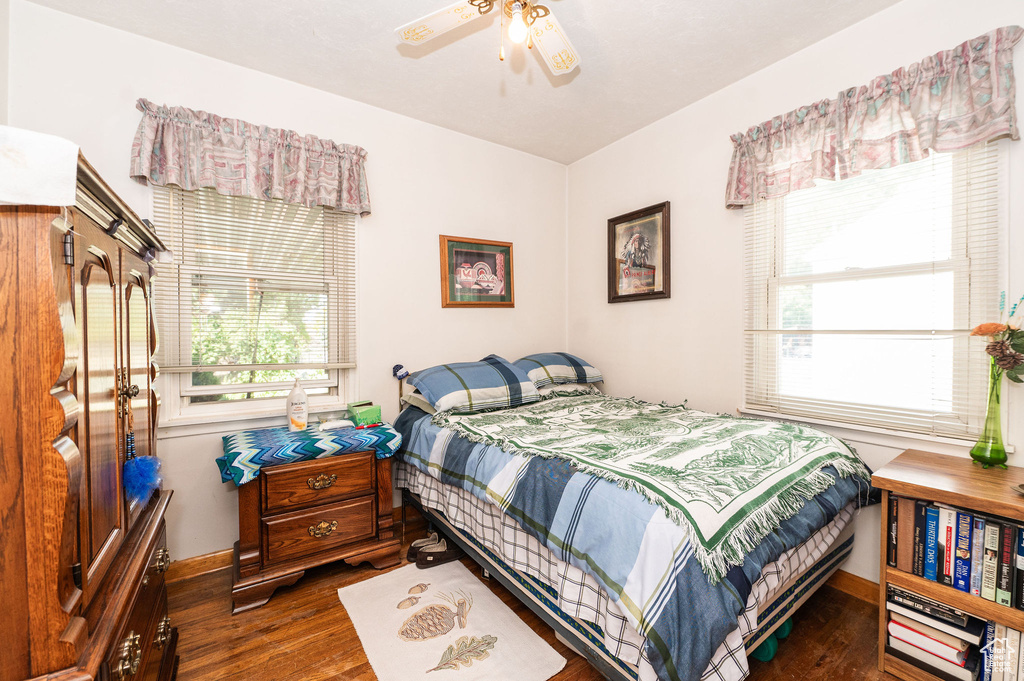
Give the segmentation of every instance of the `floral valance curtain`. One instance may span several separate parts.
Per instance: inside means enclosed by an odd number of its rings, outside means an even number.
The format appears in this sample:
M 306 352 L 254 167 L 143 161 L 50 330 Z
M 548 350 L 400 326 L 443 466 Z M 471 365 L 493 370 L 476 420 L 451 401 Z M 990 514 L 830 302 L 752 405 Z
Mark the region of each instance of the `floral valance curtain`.
M 930 150 L 948 152 L 1003 137 L 1019 139 L 1016 120 L 1012 49 L 1024 32 L 1019 26 L 1003 27 L 921 61 L 879 77 L 864 86 L 844 90 L 833 100 L 825 100 L 774 118 L 733 137 L 734 149 L 727 187 L 726 208 L 739 208 L 763 199 L 779 197 L 796 190 L 814 186 L 814 179 L 842 179 L 860 174 L 862 170 L 886 168 L 926 158 Z
M 130 174 L 137 182 L 161 185 L 175 184 L 188 191 L 208 186 L 225 195 L 281 200 L 310 207 L 318 205 L 365 216 L 371 213 L 364 166 L 366 152 L 362 148 L 292 131 L 248 123 L 182 107 L 157 106 L 145 99 L 139 99 L 136 106 L 143 114 L 133 143 Z

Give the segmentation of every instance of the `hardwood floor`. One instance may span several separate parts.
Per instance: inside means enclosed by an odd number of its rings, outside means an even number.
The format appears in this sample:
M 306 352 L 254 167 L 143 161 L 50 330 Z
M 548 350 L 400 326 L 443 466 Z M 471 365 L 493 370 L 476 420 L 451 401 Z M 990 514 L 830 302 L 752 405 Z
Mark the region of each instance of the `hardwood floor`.
M 168 584 L 170 616 L 179 629 L 180 681 L 242 681 L 312 681 L 320 679 L 376 681 L 355 633 L 335 590 L 381 573 L 366 564 L 353 568 L 342 563 L 310 570 L 296 585 L 279 590 L 263 608 L 231 616 L 229 569 Z M 877 607 L 825 586 L 794 617 L 794 631 L 781 645 L 776 658 L 767 664 L 751 660 L 751 680 L 770 681 L 787 679 L 856 680 L 895 679 L 875 670 Z M 553 680 L 558 681 L 597 681 L 602 678 L 586 661 L 554 638 L 554 632 L 496 581 L 490 579 L 487 586 L 567 660 L 566 666 Z M 471 560 L 463 561 L 478 577 L 481 571 Z
M 765 664 L 750 658 L 750 679 L 757 681 L 805 680 L 836 681 L 842 680 L 871 681 L 880 680 L 897 681 L 897 677 L 880 672 L 876 667 L 878 642 L 878 606 L 824 585 L 793 616 L 793 632 L 781 642 L 777 656 Z

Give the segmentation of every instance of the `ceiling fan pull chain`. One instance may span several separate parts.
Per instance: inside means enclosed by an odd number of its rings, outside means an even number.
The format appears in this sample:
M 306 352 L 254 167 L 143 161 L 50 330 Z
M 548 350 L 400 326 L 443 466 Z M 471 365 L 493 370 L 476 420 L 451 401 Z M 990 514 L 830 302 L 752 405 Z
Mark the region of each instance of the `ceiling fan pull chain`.
M 503 10 L 499 12 L 499 46 L 499 61 L 505 61 L 504 48 L 504 23 L 503 25 L 504 17 L 504 12 Z

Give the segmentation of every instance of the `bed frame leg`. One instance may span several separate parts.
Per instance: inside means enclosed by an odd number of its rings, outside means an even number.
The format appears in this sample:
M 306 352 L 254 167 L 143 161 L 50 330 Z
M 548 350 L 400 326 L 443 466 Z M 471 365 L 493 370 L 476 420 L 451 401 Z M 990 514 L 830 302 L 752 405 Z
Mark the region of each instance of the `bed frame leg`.
M 755 650 L 750 653 L 750 657 L 761 662 L 770 662 L 775 656 L 779 647 L 779 641 L 788 637 L 791 633 L 793 629 L 793 622 L 791 617 L 785 620 L 777 627 L 775 631 L 762 641 Z
M 785 620 L 774 632 L 776 637 L 780 639 L 786 639 L 792 631 L 794 625 L 791 617 Z
M 778 639 L 774 633 L 763 640 L 759 646 L 755 650 L 750 653 L 750 657 L 761 662 L 770 662 L 774 657 L 778 650 Z

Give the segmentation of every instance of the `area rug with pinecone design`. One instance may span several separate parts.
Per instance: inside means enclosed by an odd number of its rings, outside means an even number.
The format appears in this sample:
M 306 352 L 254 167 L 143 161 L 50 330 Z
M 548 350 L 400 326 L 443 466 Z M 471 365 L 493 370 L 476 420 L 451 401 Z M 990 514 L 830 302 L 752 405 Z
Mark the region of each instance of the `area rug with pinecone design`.
M 422 678 L 461 681 L 512 679 L 519 681 L 545 681 L 559 672 L 567 662 L 523 622 L 470 571 L 458 561 L 424 570 L 410 565 L 337 590 L 339 597 L 353 623 L 368 660 L 379 681 L 405 681 Z

